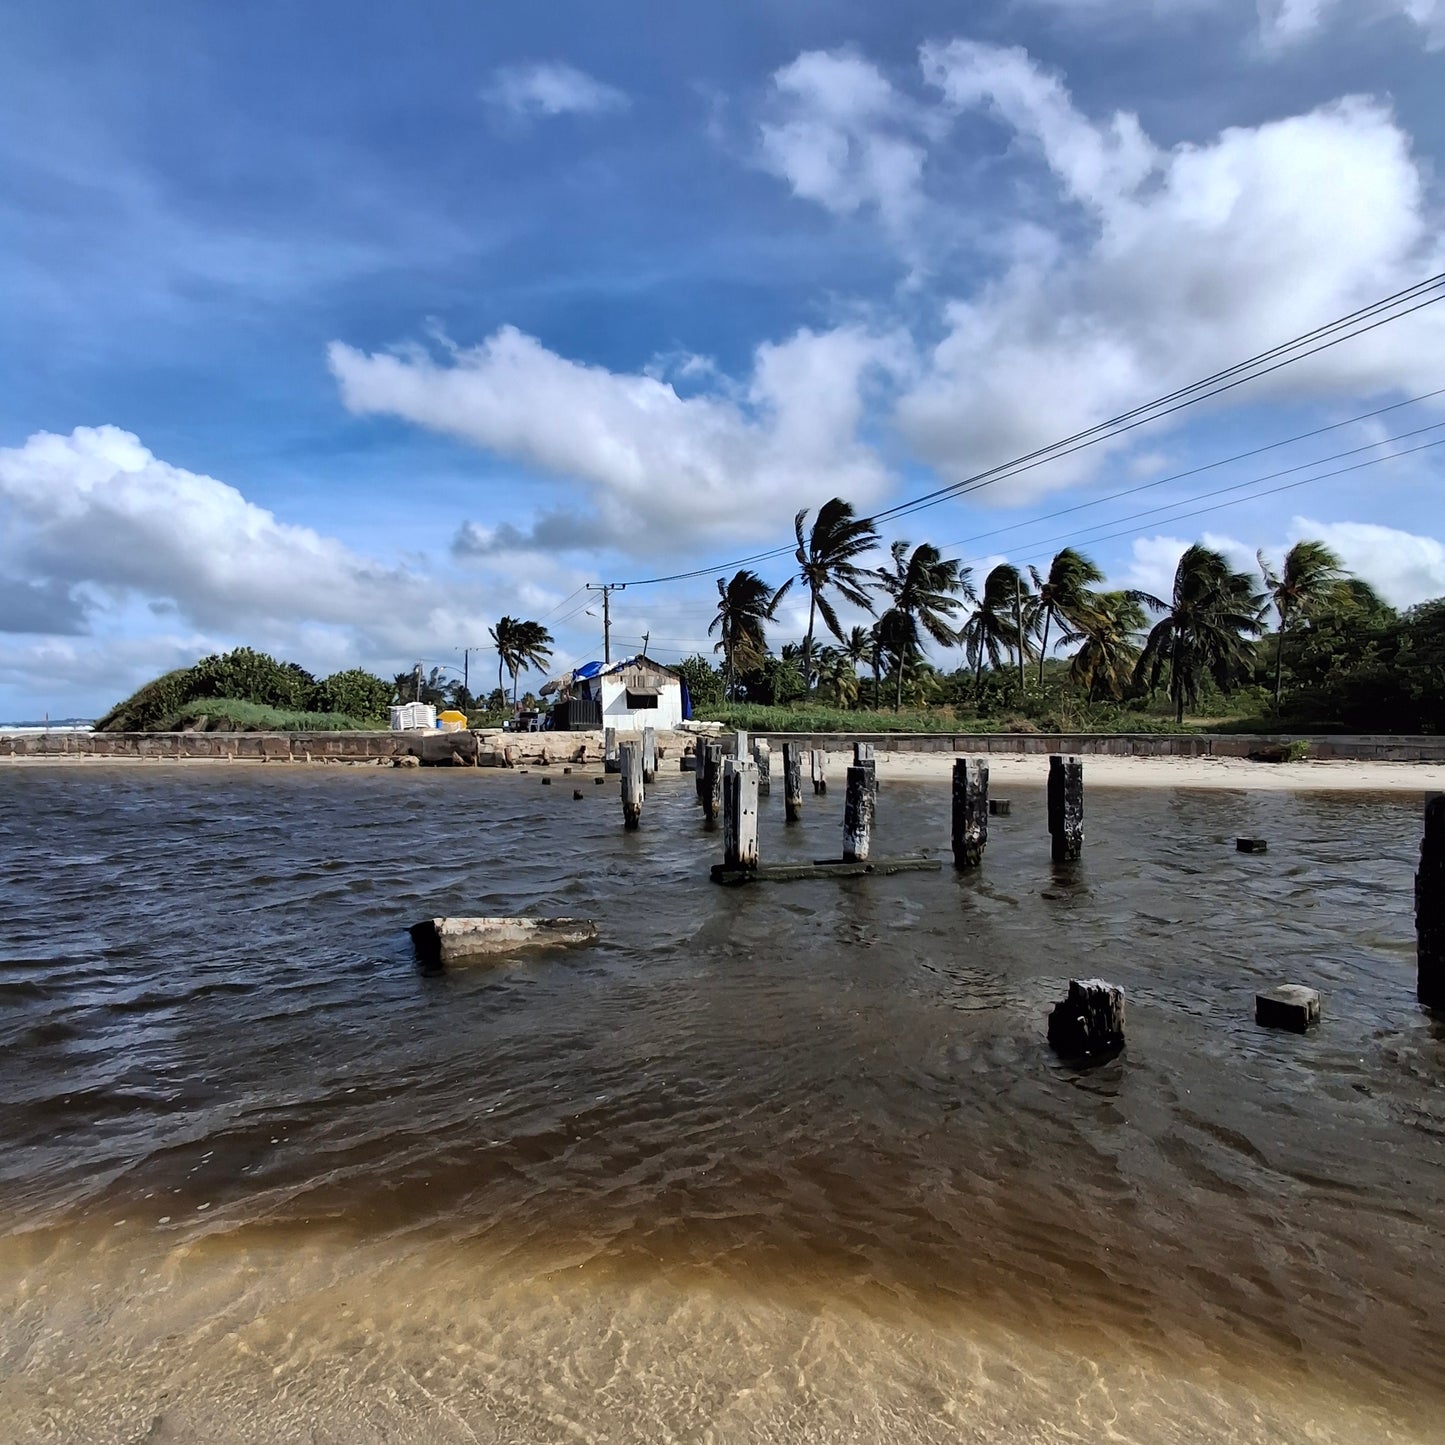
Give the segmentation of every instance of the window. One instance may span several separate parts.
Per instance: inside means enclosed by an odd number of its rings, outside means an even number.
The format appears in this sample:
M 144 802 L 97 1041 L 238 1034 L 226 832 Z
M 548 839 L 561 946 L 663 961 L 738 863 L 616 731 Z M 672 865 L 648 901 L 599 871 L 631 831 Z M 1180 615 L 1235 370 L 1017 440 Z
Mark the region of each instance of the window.
M 629 688 L 625 694 L 626 704 L 628 711 L 649 710 L 656 710 L 659 705 L 659 694 L 655 691 L 634 690 Z

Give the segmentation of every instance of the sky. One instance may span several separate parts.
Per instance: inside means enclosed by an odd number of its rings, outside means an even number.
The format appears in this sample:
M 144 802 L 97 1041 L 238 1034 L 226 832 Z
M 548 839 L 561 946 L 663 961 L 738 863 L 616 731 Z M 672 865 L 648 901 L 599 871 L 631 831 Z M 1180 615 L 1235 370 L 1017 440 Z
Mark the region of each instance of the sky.
M 641 649 L 666 662 L 710 647 L 717 577 L 790 541 L 794 513 L 839 495 L 867 514 L 925 495 L 1148 403 L 1445 270 L 1445 0 L 894 0 L 490 6 L 464 0 L 249 3 L 0 0 L 0 719 L 96 715 L 156 673 L 244 643 L 326 673 L 351 666 L 496 678 L 486 630 L 504 613 L 545 622 L 560 666 L 601 655 L 600 582 L 629 583 L 612 597 L 614 657 Z M 1164 593 L 1183 547 L 1200 538 L 1245 566 L 1315 536 L 1401 608 L 1445 589 L 1445 304 L 1431 306 L 1163 420 L 885 524 L 886 540 L 931 541 L 982 575 L 1000 559 L 1044 568 L 1061 545 L 1085 550 L 1115 584 Z M 802 636 L 807 604 L 796 588 L 780 609 L 774 643 Z M 789 574 L 787 555 L 752 564 L 773 583 Z

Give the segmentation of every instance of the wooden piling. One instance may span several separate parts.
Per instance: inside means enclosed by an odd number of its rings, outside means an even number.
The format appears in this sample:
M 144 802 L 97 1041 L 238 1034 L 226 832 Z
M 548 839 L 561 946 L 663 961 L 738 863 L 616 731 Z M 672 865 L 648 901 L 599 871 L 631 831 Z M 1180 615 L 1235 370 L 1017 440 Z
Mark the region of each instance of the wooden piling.
M 620 764 L 616 728 L 605 728 L 604 733 L 604 745 L 603 752 L 604 772 L 609 773 L 617 773 L 620 769 Z
M 656 732 L 654 727 L 648 726 L 643 729 L 642 744 L 642 766 L 644 783 L 649 783 L 655 780 L 657 769 Z
M 727 759 L 723 766 L 722 789 L 722 803 L 724 838 L 724 867 L 754 869 L 759 861 L 757 795 L 758 771 L 755 763 L 745 760 Z
M 981 864 L 988 837 L 988 802 L 989 766 L 987 759 L 959 758 L 954 763 L 952 793 L 952 846 L 955 865 L 958 869 L 976 868 Z
M 694 743 L 694 765 L 696 801 L 700 806 L 703 800 L 705 784 L 705 761 L 707 741 L 699 736 Z
M 644 797 L 642 743 L 634 741 L 622 745 L 620 749 L 621 794 L 623 806 L 624 825 L 627 830 L 639 829 Z
M 866 766 L 854 765 L 847 769 L 844 821 L 844 839 L 843 862 L 866 862 L 869 856 L 875 805 L 872 773 Z
M 854 742 L 854 766 L 865 767 L 869 776 L 871 792 L 876 796 L 878 786 L 877 779 L 875 748 L 873 744 Z
M 1074 862 L 1081 856 L 1084 836 L 1083 827 L 1083 762 L 1076 756 L 1051 755 L 1048 783 L 1048 822 L 1053 862 Z
M 802 809 L 802 746 L 795 742 L 785 742 L 784 747 L 784 772 L 786 821 L 793 822 L 800 820 Z
M 705 823 L 710 827 L 716 825 L 720 807 L 721 783 L 723 749 L 721 744 L 714 742 L 706 744 L 701 792 Z
M 826 751 L 820 748 L 816 748 L 811 751 L 810 758 L 810 769 L 814 795 L 819 796 L 826 795 L 827 790 L 826 775 Z
M 1415 879 L 1415 906 L 1417 937 L 1417 996 L 1420 1004 L 1433 1009 L 1445 1009 L 1445 793 L 1431 796 L 1426 805 L 1419 867 Z
M 759 795 L 770 795 L 771 758 L 770 745 L 765 739 L 758 738 L 753 743 L 753 759 L 757 768 L 757 785 Z

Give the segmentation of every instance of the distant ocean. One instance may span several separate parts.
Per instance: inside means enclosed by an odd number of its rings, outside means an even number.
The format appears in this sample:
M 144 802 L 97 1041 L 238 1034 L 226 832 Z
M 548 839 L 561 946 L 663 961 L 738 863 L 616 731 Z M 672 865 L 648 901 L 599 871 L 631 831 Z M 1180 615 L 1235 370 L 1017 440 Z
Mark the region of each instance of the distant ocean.
M 70 718 L 52 720 L 24 720 L 13 722 L 0 722 L 0 732 L 8 733 L 58 731 L 90 731 L 94 725 L 94 719 Z

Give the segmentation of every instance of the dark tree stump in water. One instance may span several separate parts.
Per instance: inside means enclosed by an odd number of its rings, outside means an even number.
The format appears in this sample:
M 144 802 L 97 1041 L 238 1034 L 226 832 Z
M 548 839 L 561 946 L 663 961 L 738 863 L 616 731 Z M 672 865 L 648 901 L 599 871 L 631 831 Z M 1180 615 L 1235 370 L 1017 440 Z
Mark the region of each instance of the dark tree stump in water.
M 1070 980 L 1067 998 L 1055 1005 L 1048 1019 L 1048 1039 L 1054 1050 L 1066 1059 L 1091 1061 L 1105 1059 L 1118 1053 L 1124 1047 L 1125 999 L 1123 990 L 1102 980 Z

